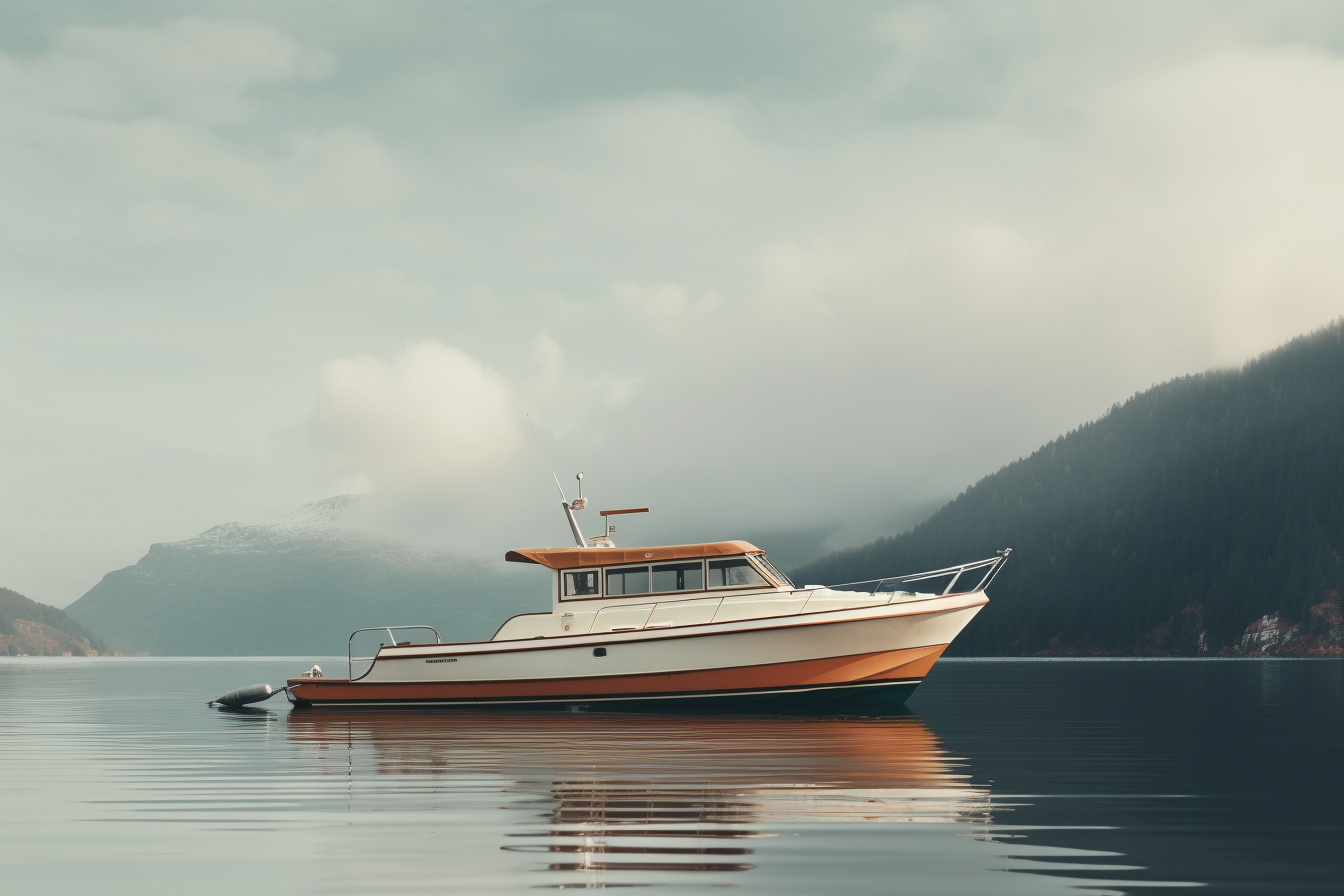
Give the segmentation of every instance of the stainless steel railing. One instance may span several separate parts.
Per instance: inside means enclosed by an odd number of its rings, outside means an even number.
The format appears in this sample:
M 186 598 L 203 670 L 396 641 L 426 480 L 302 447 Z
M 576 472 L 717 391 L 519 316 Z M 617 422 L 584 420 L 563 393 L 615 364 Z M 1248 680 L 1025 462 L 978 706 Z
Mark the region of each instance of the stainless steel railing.
M 358 634 L 371 631 L 387 631 L 390 643 L 379 643 L 379 652 L 383 648 L 389 646 L 397 646 L 398 642 L 393 632 L 407 630 L 427 630 L 433 632 L 435 639 L 435 643 L 443 643 L 436 629 L 427 625 L 405 625 L 403 626 L 381 626 L 366 628 L 362 628 L 352 632 L 348 640 L 348 671 L 347 680 L 352 681 L 357 680 L 353 675 L 353 659 L 370 662 L 369 668 L 364 670 L 360 678 L 367 674 L 378 654 L 367 656 L 353 657 L 353 639 Z
M 942 595 L 966 593 L 985 590 L 1007 561 L 1012 549 L 1008 548 L 997 552 L 995 557 L 941 569 L 901 576 L 872 579 L 826 586 L 832 590 L 841 590 L 877 593 L 884 591 L 905 591 L 900 585 L 923 583 L 940 586 L 939 590 L 930 589 L 927 593 Z M 863 586 L 873 585 L 870 589 Z M 946 583 L 941 582 L 946 577 Z

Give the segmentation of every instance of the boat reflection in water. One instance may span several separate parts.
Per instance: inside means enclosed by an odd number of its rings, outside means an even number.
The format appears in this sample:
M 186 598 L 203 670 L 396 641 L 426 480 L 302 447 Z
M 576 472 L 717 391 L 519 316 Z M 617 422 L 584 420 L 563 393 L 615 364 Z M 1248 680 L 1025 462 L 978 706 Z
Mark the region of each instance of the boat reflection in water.
M 358 779 L 370 774 L 439 778 L 488 776 L 497 780 L 514 815 L 505 826 L 500 848 L 535 870 L 572 873 L 559 886 L 593 887 L 656 882 L 673 872 L 752 872 L 784 853 L 764 847 L 793 826 L 823 823 L 880 824 L 884 823 L 965 824 L 984 830 L 991 822 L 990 792 L 970 783 L 966 773 L 918 718 L 847 720 L 768 718 L 674 717 L 592 714 L 475 714 L 347 710 L 289 714 L 287 728 L 289 741 L 312 746 L 311 757 L 328 772 Z

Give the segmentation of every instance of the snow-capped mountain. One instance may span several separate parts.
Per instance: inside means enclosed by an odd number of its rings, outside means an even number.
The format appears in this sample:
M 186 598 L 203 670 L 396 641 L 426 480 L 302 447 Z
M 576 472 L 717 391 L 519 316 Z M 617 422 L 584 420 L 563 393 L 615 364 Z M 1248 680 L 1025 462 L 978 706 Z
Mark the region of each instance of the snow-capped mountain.
M 358 496 L 342 495 L 304 506 L 286 517 L 258 524 L 225 523 L 181 542 L 154 544 L 136 565 L 112 572 L 65 610 L 124 653 L 145 652 L 161 655 L 331 655 L 341 653 L 350 632 L 359 627 L 392 624 L 428 624 L 437 627 L 445 641 L 488 637 L 509 614 L 547 609 L 550 584 L 533 569 L 523 570 L 455 557 L 341 526 L 341 518 L 358 502 Z

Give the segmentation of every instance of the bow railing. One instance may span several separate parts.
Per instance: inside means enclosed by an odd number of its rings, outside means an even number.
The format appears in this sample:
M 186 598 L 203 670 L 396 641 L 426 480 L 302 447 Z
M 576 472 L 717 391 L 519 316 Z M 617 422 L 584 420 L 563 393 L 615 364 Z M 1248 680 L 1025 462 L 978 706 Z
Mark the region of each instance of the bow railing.
M 878 593 L 911 590 L 900 586 L 911 585 L 923 585 L 912 589 L 916 593 L 933 594 L 939 596 L 983 591 L 997 575 L 1007 561 L 1012 549 L 1008 548 L 997 552 L 995 557 L 926 572 L 825 586 L 832 590 Z

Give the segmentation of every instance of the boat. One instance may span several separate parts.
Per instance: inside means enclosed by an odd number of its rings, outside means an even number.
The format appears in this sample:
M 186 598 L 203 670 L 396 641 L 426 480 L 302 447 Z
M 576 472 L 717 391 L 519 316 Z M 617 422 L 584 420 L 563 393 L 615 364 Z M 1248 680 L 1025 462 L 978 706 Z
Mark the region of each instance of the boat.
M 319 666 L 285 684 L 286 696 L 295 707 L 388 706 L 684 712 L 719 711 L 866 714 L 898 711 L 956 636 L 988 601 L 985 591 L 1007 561 L 1011 548 L 988 558 L 925 572 L 836 585 L 796 585 L 772 564 L 763 549 L 741 540 L 628 548 L 614 545 L 609 517 L 647 512 L 648 508 L 605 510 L 602 535 L 585 539 L 573 513 L 586 507 L 579 473 L 579 498 L 561 500 L 575 546 L 508 550 L 506 561 L 537 565 L 550 571 L 551 610 L 509 617 L 489 640 L 447 643 L 428 625 L 385 626 L 356 630 L 348 641 L 346 678 L 325 677 Z M 355 657 L 355 638 L 370 633 L 386 634 L 373 655 Z

